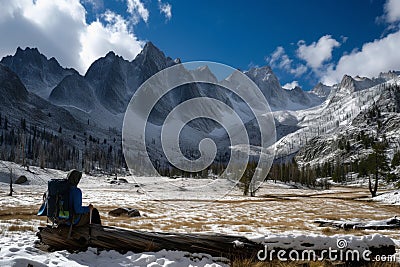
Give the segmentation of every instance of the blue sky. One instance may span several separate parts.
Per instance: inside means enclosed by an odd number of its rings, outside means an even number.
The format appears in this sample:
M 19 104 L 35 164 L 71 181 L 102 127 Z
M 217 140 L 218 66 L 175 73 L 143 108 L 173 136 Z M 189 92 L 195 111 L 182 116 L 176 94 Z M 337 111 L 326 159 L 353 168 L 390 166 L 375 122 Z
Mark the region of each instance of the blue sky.
M 400 19 L 400 0 L 327 0 L 323 1 L 311 0 L 224 1 L 132 0 L 18 0 L 12 1 L 0 0 L 1 5 L 6 7 L 0 13 L 0 35 L 12 37 L 0 44 L 0 56 L 14 53 L 17 46 L 35 46 L 48 57 L 55 56 L 63 66 L 76 68 L 83 74 L 94 60 L 111 50 L 131 61 L 140 51 L 146 41 L 151 41 L 169 56 L 173 58 L 179 57 L 182 61 L 205 60 L 220 62 L 244 70 L 254 66 L 271 65 L 283 85 L 289 87 L 298 84 L 306 90 L 310 89 L 319 81 L 329 84 L 337 83 L 344 74 L 367 76 L 376 76 L 379 72 L 393 69 L 400 70 L 400 53 L 396 53 L 400 43 L 399 23 Z

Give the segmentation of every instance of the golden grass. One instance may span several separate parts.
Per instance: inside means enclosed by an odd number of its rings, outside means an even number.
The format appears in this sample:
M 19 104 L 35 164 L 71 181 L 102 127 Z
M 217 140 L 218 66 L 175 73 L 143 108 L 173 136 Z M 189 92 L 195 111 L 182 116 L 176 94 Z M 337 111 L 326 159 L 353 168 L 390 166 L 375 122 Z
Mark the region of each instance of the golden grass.
M 400 214 L 398 207 L 376 203 L 345 199 L 339 199 L 342 193 L 346 198 L 368 194 L 364 189 L 357 189 L 345 188 L 342 192 L 329 193 L 320 192 L 306 193 L 302 190 L 290 190 L 289 193 L 272 195 L 268 198 L 239 198 L 231 200 L 207 201 L 202 201 L 205 205 L 191 209 L 187 207 L 193 204 L 192 201 L 170 200 L 166 202 L 154 201 L 139 201 L 128 207 L 138 209 L 142 216 L 133 218 L 125 216 L 117 217 L 108 216 L 108 212 L 118 207 L 124 206 L 122 199 L 116 199 L 115 205 L 97 205 L 104 225 L 115 226 L 137 230 L 179 232 L 209 232 L 214 229 L 231 229 L 238 232 L 261 232 L 266 231 L 277 232 L 295 230 L 331 235 L 340 233 L 360 235 L 374 233 L 374 231 L 366 231 L 352 230 L 348 231 L 328 228 L 318 228 L 312 222 L 317 219 L 328 219 L 332 220 L 351 219 L 379 220 Z M 33 204 L 32 206 L 10 207 L 0 207 L 0 222 L 12 223 L 17 219 L 27 222 L 40 221 L 43 225 L 46 221 L 46 217 L 37 217 L 36 213 L 39 207 Z M 391 236 L 396 235 L 396 231 L 385 231 L 385 235 Z
M 30 225 L 12 225 L 8 226 L 8 231 L 34 231 L 34 227 Z
M 189 232 L 210 231 L 213 224 L 217 228 L 226 228 L 239 229 L 239 232 L 253 232 L 259 229 L 267 229 L 273 231 L 306 230 L 330 235 L 339 233 L 360 235 L 365 233 L 356 229 L 350 231 L 313 227 L 313 221 L 317 219 L 339 220 L 344 219 L 353 219 L 378 220 L 397 215 L 399 211 L 398 207 L 388 206 L 377 203 L 354 200 L 341 200 L 318 198 L 293 198 L 288 204 L 287 200 L 277 199 L 272 200 L 254 199 L 225 200 L 213 202 L 208 205 L 193 209 L 186 209 L 182 211 L 179 207 L 167 205 L 169 203 L 186 207 L 190 201 L 168 201 L 167 203 L 155 201 L 140 201 L 131 207 L 141 211 L 142 217 L 134 218 L 109 216 L 107 212 L 119 206 L 98 206 L 104 221 L 108 225 L 115 225 L 131 229 L 152 231 L 153 230 Z M 206 214 L 203 218 L 200 214 Z

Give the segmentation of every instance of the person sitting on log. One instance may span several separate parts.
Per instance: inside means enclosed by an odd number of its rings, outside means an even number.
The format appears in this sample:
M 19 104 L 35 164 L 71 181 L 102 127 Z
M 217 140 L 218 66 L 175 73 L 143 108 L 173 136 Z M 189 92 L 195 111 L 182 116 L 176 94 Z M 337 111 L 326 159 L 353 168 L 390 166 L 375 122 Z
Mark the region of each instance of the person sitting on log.
M 71 185 L 70 190 L 70 205 L 73 210 L 74 214 L 75 214 L 73 224 L 75 226 L 80 226 L 84 225 L 89 224 L 90 220 L 90 211 L 92 211 L 92 218 L 91 222 L 97 224 L 101 224 L 101 219 L 98 210 L 91 204 L 88 206 L 82 206 L 82 194 L 81 190 L 77 186 L 80 181 L 82 176 L 82 172 L 76 170 L 72 170 L 67 174 L 67 179 L 70 185 Z

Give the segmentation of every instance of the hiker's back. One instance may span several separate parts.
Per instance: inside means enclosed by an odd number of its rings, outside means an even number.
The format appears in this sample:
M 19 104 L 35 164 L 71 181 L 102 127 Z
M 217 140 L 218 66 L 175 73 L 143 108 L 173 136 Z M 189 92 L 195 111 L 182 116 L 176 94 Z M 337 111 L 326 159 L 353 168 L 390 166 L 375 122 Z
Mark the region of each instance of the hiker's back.
M 38 214 L 40 216 L 47 216 L 49 220 L 55 224 L 59 225 L 68 222 L 71 218 L 73 211 L 71 210 L 70 195 L 71 186 L 67 179 L 52 179 L 48 181 L 48 189 L 45 195 L 44 203 L 41 208 Z
M 47 216 L 50 221 L 57 225 L 64 224 L 71 225 L 71 230 L 73 225 L 83 225 L 92 222 L 97 224 L 101 224 L 101 221 L 99 213 L 97 209 L 93 208 L 93 205 L 86 206 L 82 206 L 82 192 L 77 186 L 82 176 L 82 173 L 76 170 L 71 170 L 68 174 L 66 179 L 53 179 L 48 182 L 48 189 L 46 195 L 45 193 L 44 201 L 38 213 L 39 216 Z

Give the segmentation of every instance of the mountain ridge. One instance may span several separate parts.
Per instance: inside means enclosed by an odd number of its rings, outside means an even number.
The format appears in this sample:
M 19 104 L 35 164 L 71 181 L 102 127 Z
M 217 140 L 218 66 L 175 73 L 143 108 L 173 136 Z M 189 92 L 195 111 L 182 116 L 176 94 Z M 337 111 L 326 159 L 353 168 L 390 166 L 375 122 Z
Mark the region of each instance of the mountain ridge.
M 28 105 L 35 109 L 39 106 L 64 114 L 73 125 L 69 128 L 82 127 L 87 124 L 106 131 L 109 127 L 121 130 L 124 113 L 132 96 L 142 83 L 161 70 L 180 63 L 179 59 L 174 60 L 167 56 L 149 41 L 133 60 L 129 61 L 111 51 L 91 64 L 85 75 L 80 75 L 77 71 L 61 67 L 55 58 L 48 59 L 35 48 L 17 49 L 15 55 L 4 57 L 1 61 L 0 69 L 3 76 L 7 77 L 0 86 L 6 88 L 7 80 L 14 80 L 15 92 L 7 91 L 7 105 L 11 112 L 16 108 L 18 115 L 23 113 L 14 106 Z M 371 78 L 345 75 L 340 83 L 330 86 L 319 83 L 310 91 L 304 91 L 299 86 L 289 91 L 283 88 L 270 66 L 264 66 L 243 71 L 260 89 L 269 103 L 274 115 L 277 128 L 277 139 L 278 153 L 288 154 L 299 153 L 299 162 L 307 162 L 305 155 L 314 154 L 310 152 L 303 152 L 315 149 L 307 142 L 313 138 L 321 138 L 323 144 L 329 140 L 328 134 L 336 134 L 350 125 L 380 98 L 379 92 L 385 93 L 380 101 L 386 101 L 391 95 L 384 90 L 377 89 L 391 81 L 398 79 L 400 72 L 390 71 Z M 253 118 L 249 114 L 249 109 L 240 104 L 240 100 L 233 94 L 206 84 L 193 84 L 180 91 L 174 91 L 161 100 L 150 118 L 150 122 L 157 126 L 176 105 L 193 97 L 211 96 L 224 102 L 238 112 L 251 131 L 255 130 Z M 219 128 L 217 124 L 200 119 L 190 125 L 197 137 L 200 138 Z M 206 77 L 216 81 L 215 77 L 207 66 L 202 66 L 197 69 L 184 72 L 182 75 L 192 75 L 192 77 Z M 224 85 L 236 85 L 239 71 L 233 73 L 223 81 Z M 285 142 L 291 143 L 291 147 L 279 146 Z M 45 92 L 50 92 L 47 98 L 43 97 Z M 256 132 L 251 132 L 249 136 L 257 136 Z M 389 101 L 391 107 L 398 105 Z M 160 149 L 157 143 L 153 149 Z M 222 136 L 220 142 L 227 137 Z M 33 71 L 28 70 L 32 67 Z

